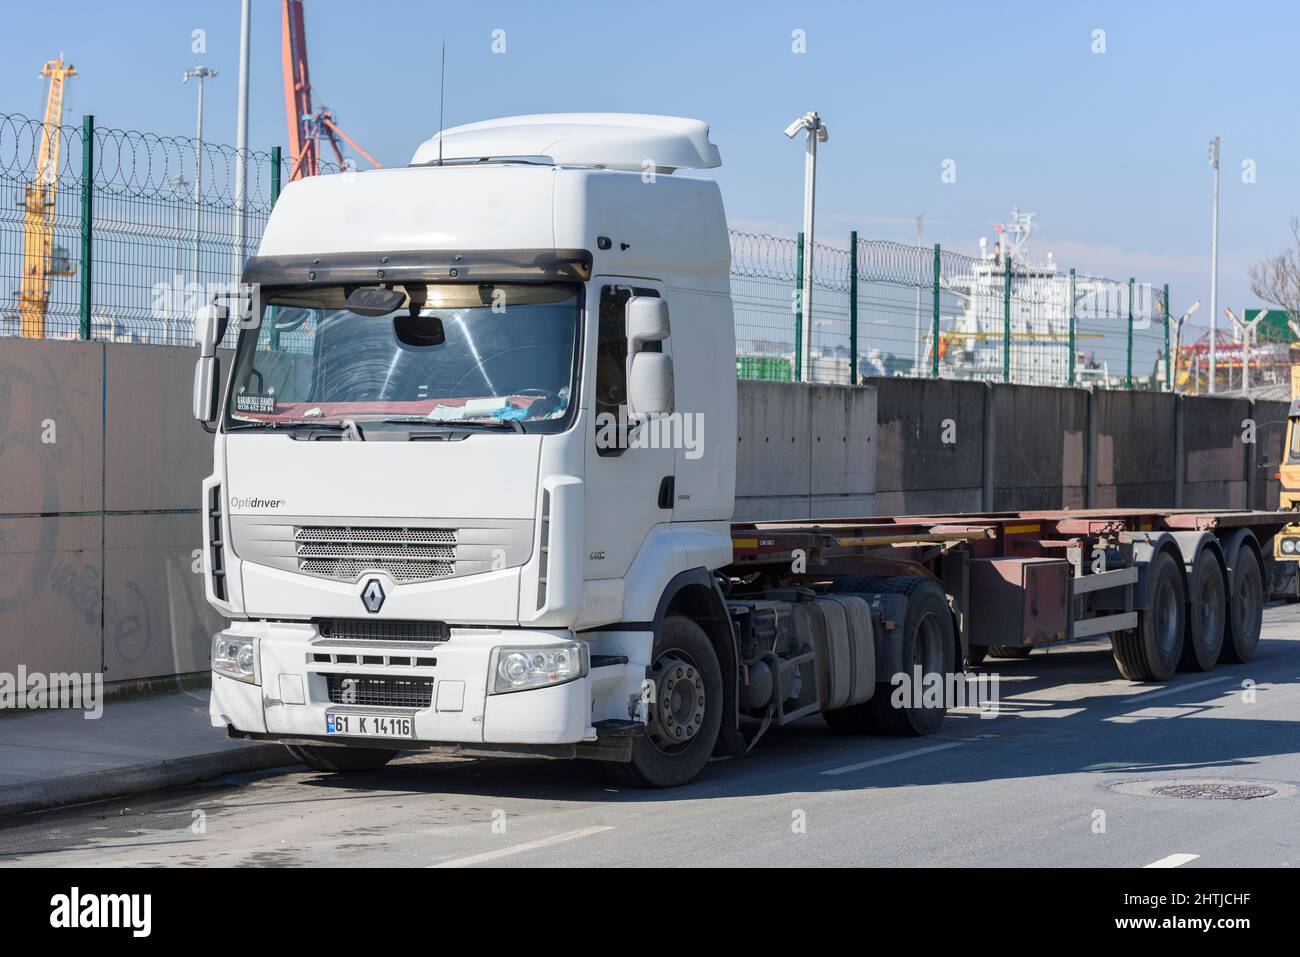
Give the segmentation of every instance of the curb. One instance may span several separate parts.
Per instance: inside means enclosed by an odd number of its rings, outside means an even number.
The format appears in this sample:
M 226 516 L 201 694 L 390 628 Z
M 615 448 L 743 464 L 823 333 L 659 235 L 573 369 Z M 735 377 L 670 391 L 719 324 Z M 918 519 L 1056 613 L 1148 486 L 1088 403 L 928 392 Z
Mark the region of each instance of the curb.
M 203 754 L 75 774 L 0 787 L 0 819 L 20 814 L 53 809 L 188 785 L 232 774 L 290 766 L 297 763 L 282 747 L 275 745 L 254 745 Z

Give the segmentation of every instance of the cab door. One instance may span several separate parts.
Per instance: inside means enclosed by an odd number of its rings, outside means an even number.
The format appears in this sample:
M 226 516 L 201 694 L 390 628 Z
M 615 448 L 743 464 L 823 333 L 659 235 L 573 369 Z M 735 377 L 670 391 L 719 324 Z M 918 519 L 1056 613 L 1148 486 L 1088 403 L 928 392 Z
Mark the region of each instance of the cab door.
M 586 486 L 585 493 L 586 580 L 623 577 L 647 534 L 656 524 L 669 522 L 672 516 L 675 449 L 654 447 L 657 432 L 629 425 L 627 418 L 627 351 L 626 302 L 634 296 L 665 297 L 662 286 L 642 279 L 599 277 L 592 281 L 591 308 L 599 309 L 593 371 L 594 390 L 592 396 L 593 424 L 586 439 Z M 671 354 L 671 337 L 646 347 Z

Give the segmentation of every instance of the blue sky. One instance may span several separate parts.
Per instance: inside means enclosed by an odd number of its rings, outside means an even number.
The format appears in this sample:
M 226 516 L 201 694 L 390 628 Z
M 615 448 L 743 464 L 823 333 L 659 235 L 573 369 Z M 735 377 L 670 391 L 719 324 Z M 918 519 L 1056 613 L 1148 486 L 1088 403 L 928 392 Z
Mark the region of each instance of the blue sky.
M 1220 305 L 1250 307 L 1247 265 L 1289 244 L 1288 217 L 1300 211 L 1294 53 L 1300 10 L 1294 3 L 1017 2 L 981 3 L 938 0 L 924 4 L 845 2 L 526 2 L 424 3 L 407 0 L 306 0 L 313 90 L 348 133 L 386 164 L 401 164 L 437 128 L 439 44 L 447 37 L 447 125 L 512 113 L 609 110 L 687 115 L 708 120 L 725 165 L 718 173 L 732 225 L 790 235 L 800 227 L 803 150 L 780 132 L 794 116 L 819 109 L 832 134 L 819 159 L 818 239 L 842 245 L 855 227 L 866 237 L 911 241 L 917 213 L 927 216 L 926 240 L 969 253 L 1016 204 L 1040 216 L 1035 250 L 1084 271 L 1170 284 L 1175 312 L 1199 297 L 1208 307 L 1211 183 L 1206 142 L 1223 135 Z M 43 97 L 40 64 L 62 50 L 82 74 L 70 84 L 66 116 L 93 112 L 101 125 L 189 136 L 194 124 L 194 88 L 179 81 L 182 70 L 199 62 L 222 71 L 208 88 L 207 137 L 234 143 L 239 0 L 101 2 L 45 0 L 6 11 L 7 52 L 0 62 L 0 111 L 38 115 Z M 286 142 L 278 0 L 254 0 L 251 145 L 261 149 Z M 206 30 L 207 54 L 190 52 L 194 29 Z M 794 29 L 806 31 L 807 53 L 790 52 Z M 941 183 L 941 163 L 956 160 L 957 182 Z M 505 30 L 506 54 L 490 52 L 495 29 Z M 1240 181 L 1244 160 L 1255 161 L 1257 182 Z M 1092 53 L 1093 30 L 1105 30 L 1105 54 Z

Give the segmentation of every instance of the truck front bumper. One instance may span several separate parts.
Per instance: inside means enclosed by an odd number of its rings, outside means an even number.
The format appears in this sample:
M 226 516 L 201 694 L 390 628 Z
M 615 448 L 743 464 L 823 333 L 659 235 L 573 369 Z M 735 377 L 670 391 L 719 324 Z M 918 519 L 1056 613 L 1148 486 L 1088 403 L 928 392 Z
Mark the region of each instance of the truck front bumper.
M 313 624 L 289 622 L 234 622 L 221 633 L 232 638 L 255 639 L 257 668 L 253 683 L 213 672 L 210 711 L 212 725 L 247 734 L 292 740 L 325 738 L 329 713 L 403 715 L 413 718 L 413 739 L 383 739 L 328 735 L 342 744 L 392 746 L 405 740 L 415 744 L 567 744 L 595 740 L 590 674 L 564 683 L 501 694 L 488 694 L 494 648 L 552 644 L 575 640 L 572 632 L 561 630 L 495 629 L 452 629 L 449 640 L 425 643 L 393 641 L 342 642 L 322 637 Z M 339 695 L 340 678 L 381 679 L 366 688 L 392 694 L 397 704 L 374 703 L 371 695 L 363 706 Z

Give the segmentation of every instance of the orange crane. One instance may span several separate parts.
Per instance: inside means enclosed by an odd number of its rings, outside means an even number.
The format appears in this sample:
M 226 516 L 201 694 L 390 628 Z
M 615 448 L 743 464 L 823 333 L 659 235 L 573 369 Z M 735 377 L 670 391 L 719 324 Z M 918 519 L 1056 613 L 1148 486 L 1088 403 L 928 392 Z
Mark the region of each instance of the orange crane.
M 339 128 L 328 108 L 313 110 L 302 0 L 282 0 L 282 58 L 288 126 L 290 156 L 292 163 L 289 181 L 318 174 L 321 155 L 321 138 L 328 142 L 340 166 L 345 165 L 339 137 L 377 168 L 383 166 Z
M 18 295 L 18 311 L 21 323 L 21 336 L 28 338 L 43 338 L 50 295 L 49 277 L 70 275 L 76 272 L 65 251 L 54 245 L 53 232 L 62 138 L 60 134 L 64 99 L 63 90 L 66 79 L 77 75 L 72 65 L 64 63 L 62 55 L 46 63 L 40 75 L 51 78 L 39 141 L 35 177 L 24 188 L 21 204 L 24 211 L 24 246 L 21 285 Z

